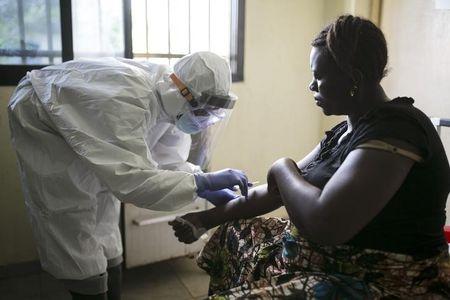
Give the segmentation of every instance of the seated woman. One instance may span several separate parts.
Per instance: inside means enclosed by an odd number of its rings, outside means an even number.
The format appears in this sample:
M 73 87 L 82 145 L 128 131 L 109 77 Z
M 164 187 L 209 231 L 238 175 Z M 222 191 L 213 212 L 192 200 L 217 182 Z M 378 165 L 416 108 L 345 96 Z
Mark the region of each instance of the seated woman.
M 211 275 L 210 294 L 232 297 L 281 297 L 331 299 L 359 299 L 393 297 L 408 298 L 419 297 L 445 299 L 450 298 L 450 262 L 447 244 L 443 233 L 446 200 L 449 192 L 450 170 L 443 146 L 433 126 L 425 114 L 413 106 L 414 99 L 403 97 L 388 99 L 380 84 L 387 62 L 387 47 L 383 34 L 371 21 L 347 15 L 341 17 L 321 31 L 313 41 L 310 59 L 313 79 L 309 86 L 316 102 L 325 115 L 346 115 L 348 119 L 330 130 L 316 148 L 298 163 L 288 158 L 278 159 L 268 171 L 268 184 L 252 188 L 247 199 L 241 197 L 209 210 L 186 215 L 171 223 L 179 240 L 189 244 L 198 238 L 191 228 L 209 229 L 221 224 L 202 251 L 198 259 L 198 265 Z M 289 220 L 255 217 L 276 209 L 283 205 L 288 212 Z

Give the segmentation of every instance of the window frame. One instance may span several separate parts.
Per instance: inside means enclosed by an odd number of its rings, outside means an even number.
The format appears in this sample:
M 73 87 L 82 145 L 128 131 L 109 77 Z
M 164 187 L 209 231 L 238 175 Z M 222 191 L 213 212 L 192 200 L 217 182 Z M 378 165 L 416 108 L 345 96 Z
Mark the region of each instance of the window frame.
M 71 11 L 71 0 L 60 0 L 61 35 L 62 57 L 62 61 L 65 61 L 73 59 L 72 26 Z M 21 65 L 13 64 L 5 64 L 7 65 L 0 64 L 0 86 L 13 86 L 17 85 L 21 78 L 29 71 L 35 69 L 39 69 L 48 66 L 48 64 L 37 65 L 35 64 L 26 65 L 22 64 Z
M 230 65 L 232 73 L 232 82 L 239 82 L 244 81 L 244 52 L 245 30 L 245 0 L 232 0 L 231 15 L 232 13 L 231 25 L 232 27 L 230 41 L 231 39 L 230 60 Z
M 244 59 L 245 18 L 245 0 L 231 0 L 231 20 L 232 28 L 231 32 L 230 65 L 232 72 L 232 82 L 239 82 L 244 80 L 244 73 L 243 69 Z M 60 0 L 61 35 L 62 55 L 62 62 L 74 59 L 73 45 L 72 24 L 72 0 Z M 0 65 L 0 86 L 13 86 L 17 85 L 21 78 L 29 71 L 42 68 L 48 66 L 48 64 L 40 65 L 22 65 L 12 64 Z M 123 0 L 124 26 L 124 57 L 133 59 L 132 40 L 131 0 Z

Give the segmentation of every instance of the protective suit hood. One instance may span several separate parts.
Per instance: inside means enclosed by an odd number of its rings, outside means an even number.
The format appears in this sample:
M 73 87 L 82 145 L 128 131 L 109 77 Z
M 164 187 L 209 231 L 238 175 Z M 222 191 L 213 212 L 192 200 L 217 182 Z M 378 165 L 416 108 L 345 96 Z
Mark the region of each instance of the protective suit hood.
M 169 72 L 161 77 L 161 81 L 157 82 L 155 86 L 156 90 L 156 94 L 159 98 L 162 110 L 165 114 L 168 122 L 174 124 L 177 116 L 182 112 L 184 107 L 186 103 L 186 99 L 182 96 L 177 88 L 173 83 L 169 77 Z
M 174 72 L 189 88 L 192 93 L 199 95 L 204 92 L 214 95 L 228 96 L 230 92 L 231 80 L 231 75 L 230 68 L 226 60 L 219 56 L 211 52 L 198 52 L 182 57 L 174 66 Z
M 188 88 L 193 95 L 197 97 L 204 93 L 220 96 L 230 96 L 231 76 L 230 68 L 227 61 L 218 55 L 211 52 L 197 52 L 183 57 L 173 66 L 173 72 Z M 168 114 L 170 119 L 174 120 L 179 114 L 183 113 L 186 105 L 186 100 L 181 94 L 177 87 L 168 76 L 163 76 L 161 81 L 156 86 L 158 94 L 161 98 L 163 110 Z

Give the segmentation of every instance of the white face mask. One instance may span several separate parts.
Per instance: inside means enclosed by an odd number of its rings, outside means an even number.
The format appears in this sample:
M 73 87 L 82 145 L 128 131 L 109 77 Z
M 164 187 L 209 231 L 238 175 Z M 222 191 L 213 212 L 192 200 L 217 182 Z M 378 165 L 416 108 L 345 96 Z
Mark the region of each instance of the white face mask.
M 201 131 L 202 129 L 199 122 L 197 122 L 195 118 L 190 111 L 187 111 L 184 113 L 178 118 L 177 119 L 175 123 L 176 127 L 182 131 L 188 134 L 195 134 Z

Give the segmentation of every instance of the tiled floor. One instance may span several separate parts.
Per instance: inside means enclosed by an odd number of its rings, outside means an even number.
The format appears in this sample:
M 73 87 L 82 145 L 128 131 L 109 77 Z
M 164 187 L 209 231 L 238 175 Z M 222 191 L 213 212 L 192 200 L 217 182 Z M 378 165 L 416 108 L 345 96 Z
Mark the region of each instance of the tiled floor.
M 209 283 L 209 276 L 196 266 L 194 258 L 180 258 L 123 271 L 123 283 L 122 300 L 170 300 L 172 299 L 179 300 L 203 299 L 206 297 Z M 25 299 L 35 300 L 39 299 L 46 300 L 71 300 L 70 296 L 58 282 L 45 273 L 41 273 L 22 277 L 0 279 L 0 299 L 11 300 L 20 300 Z

